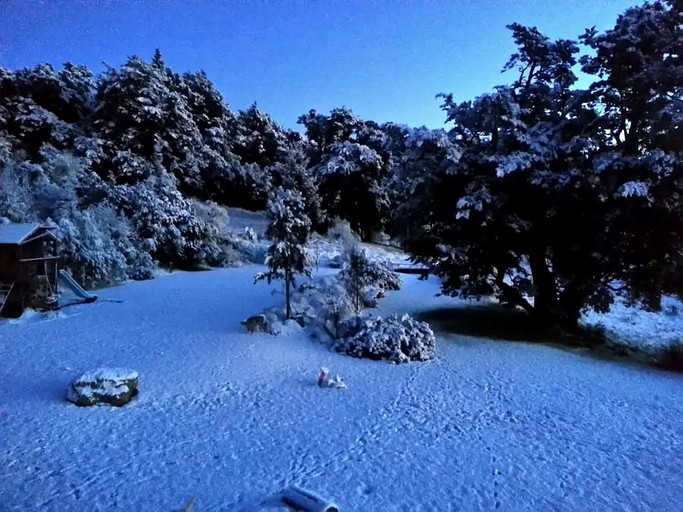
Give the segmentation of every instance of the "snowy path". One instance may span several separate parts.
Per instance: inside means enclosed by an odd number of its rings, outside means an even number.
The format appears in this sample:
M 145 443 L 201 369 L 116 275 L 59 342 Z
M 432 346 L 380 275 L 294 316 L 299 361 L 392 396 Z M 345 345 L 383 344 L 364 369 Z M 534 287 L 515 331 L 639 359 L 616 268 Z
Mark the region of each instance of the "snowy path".
M 683 377 L 646 368 L 599 361 L 553 348 L 440 335 L 438 361 L 400 366 L 348 358 L 300 336 L 279 339 L 243 333 L 239 320 L 281 300 L 266 284 L 251 285 L 256 267 L 191 274 L 180 273 L 149 282 L 127 284 L 98 294 L 105 299 L 123 299 L 122 303 L 103 302 L 68 309 L 55 320 L 0 325 L 0 510 L 78 511 L 83 510 L 177 510 L 195 495 L 199 511 L 250 510 L 289 483 L 298 483 L 331 497 L 344 511 L 521 510 L 645 510 L 680 511 L 683 492 Z M 123 409 L 78 409 L 62 401 L 68 382 L 83 371 L 102 365 L 131 367 L 141 373 L 141 396 Z M 382 305 L 382 314 L 454 305 L 453 299 L 433 297 L 436 285 L 407 275 L 405 290 L 390 295 Z M 322 364 L 341 374 L 350 386 L 348 390 L 319 389 L 314 383 Z

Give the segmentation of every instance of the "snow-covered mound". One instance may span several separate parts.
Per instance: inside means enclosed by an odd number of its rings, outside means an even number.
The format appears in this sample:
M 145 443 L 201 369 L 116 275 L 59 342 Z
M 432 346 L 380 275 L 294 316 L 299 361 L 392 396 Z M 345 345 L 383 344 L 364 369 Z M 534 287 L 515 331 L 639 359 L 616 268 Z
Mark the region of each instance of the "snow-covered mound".
M 359 358 L 380 359 L 386 359 L 395 363 L 404 363 L 412 361 L 426 361 L 434 358 L 436 346 L 434 333 L 426 322 L 417 321 L 406 314 L 402 316 L 392 315 L 385 319 L 380 317 L 372 319 L 364 319 L 360 317 L 354 317 L 345 321 L 345 329 L 350 335 L 337 341 L 334 346 L 336 350 Z

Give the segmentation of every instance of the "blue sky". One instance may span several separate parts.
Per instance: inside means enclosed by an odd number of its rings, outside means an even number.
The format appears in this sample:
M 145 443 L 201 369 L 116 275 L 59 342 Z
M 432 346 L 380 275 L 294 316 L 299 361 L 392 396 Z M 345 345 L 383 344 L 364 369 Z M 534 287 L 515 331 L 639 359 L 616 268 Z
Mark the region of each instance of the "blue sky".
M 550 37 L 576 38 L 586 27 L 611 28 L 618 14 L 639 2 L 620 0 L 455 0 L 448 1 L 352 0 L 267 1 L 209 0 L 0 0 L 0 66 L 16 69 L 46 61 L 57 65 L 69 61 L 101 71 L 103 61 L 118 67 L 132 53 L 150 59 L 156 47 L 160 48 L 167 64 L 176 72 L 205 70 L 233 110 L 246 108 L 254 101 L 282 125 L 295 129 L 297 117 L 312 108 L 325 112 L 343 104 L 365 119 L 442 127 L 444 116 L 434 95 L 440 92 L 452 92 L 458 100 L 470 99 L 512 79 L 499 73 L 514 48 L 506 25 L 513 22 L 536 26 Z

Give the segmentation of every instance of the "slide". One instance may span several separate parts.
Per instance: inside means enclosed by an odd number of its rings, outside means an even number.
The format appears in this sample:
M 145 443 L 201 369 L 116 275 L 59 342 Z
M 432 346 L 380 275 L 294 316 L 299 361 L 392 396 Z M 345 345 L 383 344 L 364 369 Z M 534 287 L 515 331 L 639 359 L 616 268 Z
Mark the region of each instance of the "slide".
M 59 270 L 59 281 L 68 288 L 76 295 L 82 298 L 87 302 L 94 302 L 98 297 L 89 293 L 80 286 L 69 273 L 63 270 Z

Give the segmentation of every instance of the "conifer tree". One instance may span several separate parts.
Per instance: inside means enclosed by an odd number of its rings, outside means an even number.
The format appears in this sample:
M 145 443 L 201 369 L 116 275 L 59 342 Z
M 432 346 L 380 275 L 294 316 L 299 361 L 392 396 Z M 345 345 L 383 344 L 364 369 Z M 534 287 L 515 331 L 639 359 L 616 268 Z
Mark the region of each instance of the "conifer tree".
M 270 223 L 266 231 L 266 236 L 271 239 L 272 243 L 267 252 L 266 262 L 268 272 L 257 274 L 256 281 L 265 279 L 269 283 L 275 279 L 283 279 L 285 288 L 286 310 L 286 319 L 291 319 L 291 290 L 295 283 L 295 275 L 302 275 L 310 276 L 310 270 L 307 266 L 305 254 L 305 247 L 311 230 L 311 222 L 306 213 L 306 205 L 302 194 L 295 190 L 277 187 L 268 202 L 268 215 Z

